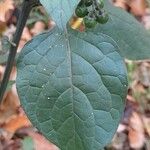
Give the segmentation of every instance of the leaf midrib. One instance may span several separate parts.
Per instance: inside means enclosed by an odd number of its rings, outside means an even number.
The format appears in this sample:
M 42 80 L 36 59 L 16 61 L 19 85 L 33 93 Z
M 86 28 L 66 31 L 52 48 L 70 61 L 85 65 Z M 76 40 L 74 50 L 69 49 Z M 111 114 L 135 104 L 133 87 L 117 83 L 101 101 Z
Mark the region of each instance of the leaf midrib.
M 70 45 L 68 32 L 66 27 L 65 30 L 65 36 L 67 40 L 67 47 L 68 51 L 67 49 L 68 53 L 68 62 L 70 63 L 69 67 L 70 66 L 69 70 L 70 68 L 69 72 L 70 70 L 69 74 L 70 72 L 70 82 L 71 86 L 72 98 L 72 107 L 73 115 L 74 125 L 73 123 L 74 127 L 73 126 L 74 130 L 73 129 L 74 134 L 73 137 L 75 137 L 75 131 L 76 129 L 75 124 L 75 120 L 74 116 L 75 118 L 74 114 L 75 110 L 74 112 L 74 101 L 73 94 L 74 96 L 73 87 L 73 77 L 72 73 L 73 75 L 72 71 L 73 73 L 72 69 L 72 65 L 73 67 L 72 62 L 71 47 Z M 74 148 L 75 150 L 75 147 Z

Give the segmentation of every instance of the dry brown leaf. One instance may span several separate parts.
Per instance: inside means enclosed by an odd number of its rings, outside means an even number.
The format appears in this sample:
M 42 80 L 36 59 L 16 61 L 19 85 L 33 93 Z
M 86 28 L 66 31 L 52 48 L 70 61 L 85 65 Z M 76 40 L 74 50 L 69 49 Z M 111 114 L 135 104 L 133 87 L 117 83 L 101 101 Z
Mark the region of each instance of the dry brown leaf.
M 139 71 L 138 69 L 139 74 L 138 72 L 140 82 L 145 86 L 148 87 L 150 86 L 150 63 L 146 62 L 142 62 L 139 67 Z
M 35 131 L 37 129 L 29 127 L 27 128 L 22 128 L 18 130 L 17 129 L 16 135 L 19 135 L 17 136 L 24 138 L 22 137 L 28 136 L 32 138 L 34 143 L 34 150 L 59 150 L 54 144 L 50 143 L 51 142 L 47 140 L 44 136 L 39 133 Z
M 28 28 L 29 27 L 24 27 L 24 28 L 21 39 L 25 41 L 28 41 L 32 39 L 31 33 L 30 32 Z
M 115 150 L 123 150 L 125 141 L 127 140 L 127 136 L 124 132 L 120 132 L 120 133 L 115 134 L 114 139 L 113 137 L 112 144 L 113 148 L 115 148 Z
M 0 22 L 0 36 L 2 36 L 2 33 L 5 31 L 6 27 L 6 23 L 4 23 Z
M 42 30 L 43 32 L 46 27 L 45 23 L 41 21 L 37 21 L 34 26 L 31 30 L 32 31 L 30 31 L 33 36 L 34 36 L 42 32 Z
M 117 131 L 118 133 L 123 132 L 127 129 L 127 126 L 123 124 L 119 124 Z
M 133 81 L 132 88 L 133 92 L 140 93 L 140 94 L 144 94 L 146 92 L 144 86 L 137 80 L 136 79 L 134 83 Z
M 28 119 L 25 115 L 18 115 L 20 116 L 16 116 L 16 117 L 12 119 L 3 126 L 3 130 L 4 129 L 12 133 L 13 133 L 17 130 L 23 127 L 27 127 L 31 125 L 30 121 Z
M 17 109 L 19 106 L 20 105 L 15 94 L 11 91 L 10 91 L 4 95 L 6 95 L 6 97 L 3 101 L 2 105 L 0 107 L 0 124 L 6 123 L 7 122 L 12 119 L 12 118 L 18 114 Z
M 17 52 L 20 52 L 24 46 L 24 45 L 28 42 L 24 40 L 20 40 L 18 47 Z
M 143 16 L 142 20 L 143 20 L 145 28 L 148 30 L 150 30 L 150 15 L 147 15 Z
M 128 94 L 127 96 L 127 100 L 128 100 L 132 102 L 136 102 L 135 98 L 132 96 Z
M 12 11 L 13 11 L 15 7 L 14 6 L 14 1 L 12 0 L 4 0 L 0 1 L 0 22 L 7 22 L 10 17 L 11 17 Z
M 130 3 L 131 11 L 134 15 L 139 16 L 143 16 L 145 13 L 146 5 L 146 1 L 144 0 L 131 0 Z
M 81 32 L 85 30 L 85 27 L 83 23 L 83 18 L 79 18 L 75 16 L 71 19 L 70 24 L 73 29 L 75 29 L 81 31 Z
M 32 39 L 32 36 L 30 32 L 28 27 L 25 27 L 23 31 L 22 36 L 19 43 L 18 47 L 17 52 L 20 52 L 24 46 L 28 41 Z
M 146 10 L 146 14 L 142 17 L 142 20 L 146 29 L 149 30 L 150 28 L 150 8 L 146 8 L 145 12 Z
M 113 4 L 117 7 L 118 7 L 122 8 L 126 10 L 128 9 L 127 2 L 128 1 L 122 0 L 118 0 Z
M 149 136 L 150 136 L 150 118 L 143 116 L 142 120 L 143 119 L 145 129 Z
M 8 27 L 10 28 L 6 28 L 6 29 L 3 33 L 4 36 L 7 36 L 11 41 L 16 30 L 16 26 L 12 24 Z
M 36 132 L 34 132 L 31 130 L 32 131 L 27 131 L 28 136 L 32 137 L 34 142 L 35 148 L 35 150 L 59 150 L 56 146 L 48 141 L 45 137 L 40 134 Z
M 133 112 L 129 122 L 129 132 L 128 136 L 130 147 L 135 149 L 139 149 L 143 147 L 145 140 L 144 132 L 144 128 L 142 122 L 142 120 L 138 113 L 134 112 Z
M 0 106 L 0 124 L 2 124 L 10 120 L 11 120 L 11 118 L 15 116 L 16 114 L 17 116 L 17 111 L 19 110 L 17 110 L 20 105 L 20 104 L 16 90 L 15 86 L 13 86 L 12 90 L 5 93 L 2 103 Z M 16 76 L 16 68 L 14 67 L 11 73 L 10 78 L 11 80 L 15 80 Z M 5 68 L 1 66 L 0 67 L 0 78 L 2 79 L 4 72 Z
M 0 65 L 0 80 L 2 80 L 5 69 L 6 68 Z

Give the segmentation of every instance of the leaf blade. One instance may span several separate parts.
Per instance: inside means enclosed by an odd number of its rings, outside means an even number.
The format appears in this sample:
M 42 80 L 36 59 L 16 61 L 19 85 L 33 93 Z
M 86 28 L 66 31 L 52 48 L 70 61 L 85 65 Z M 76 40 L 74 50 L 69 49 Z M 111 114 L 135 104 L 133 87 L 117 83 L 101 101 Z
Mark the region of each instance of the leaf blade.
M 41 4 L 44 6 L 47 11 L 50 17 L 51 16 L 53 18 L 59 28 L 64 29 L 65 26 L 66 28 L 66 25 L 73 13 L 75 9 L 75 6 L 78 4 L 79 0 L 71 0 L 73 1 L 67 0 L 50 0 L 52 1 L 46 0 L 40 0 Z
M 95 30 L 95 32 L 100 32 L 109 36 L 113 38 L 120 48 L 120 55 L 128 59 L 135 60 L 149 59 L 150 57 L 150 35 L 144 28 L 135 18 L 125 11 L 123 9 L 114 7 L 108 0 L 106 1 L 105 2 L 105 7 L 108 12 L 109 12 L 110 18 L 108 22 L 104 25 L 99 25 Z
M 116 51 L 117 45 L 112 40 L 112 43 L 107 42 L 104 35 L 98 34 L 98 35 L 90 33 L 77 33 L 76 35 L 69 32 L 67 36 L 57 29 L 51 32 L 39 35 L 26 45 L 18 60 L 18 68 L 17 87 L 21 102 L 25 110 L 33 124 L 50 140 L 63 150 L 74 150 L 78 149 L 83 150 L 96 150 L 105 146 L 111 139 L 118 125 L 124 106 L 124 100 L 126 95 L 127 87 L 124 85 L 127 85 L 126 73 L 122 59 Z M 91 43 L 96 39 L 97 39 L 95 43 Z

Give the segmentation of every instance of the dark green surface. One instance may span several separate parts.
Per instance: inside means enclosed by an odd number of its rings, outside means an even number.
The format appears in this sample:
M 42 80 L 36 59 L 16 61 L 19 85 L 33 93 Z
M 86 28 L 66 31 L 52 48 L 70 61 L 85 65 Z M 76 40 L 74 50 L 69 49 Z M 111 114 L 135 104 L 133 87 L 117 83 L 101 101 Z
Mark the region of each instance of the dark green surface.
M 96 33 L 98 32 L 103 33 L 111 37 L 117 43 L 120 48 L 120 52 L 119 50 L 120 55 L 127 59 L 136 60 L 149 59 L 150 57 L 150 33 L 144 29 L 144 28 L 133 16 L 122 9 L 114 7 L 109 1 L 110 0 L 105 0 L 105 8 L 109 14 L 109 20 L 107 24 L 101 25 L 100 24 L 94 29 Z M 58 1 L 52 0 L 51 1 L 47 0 L 40 0 L 43 5 L 46 9 L 48 13 L 48 14 L 52 16 L 56 22 L 56 23 L 60 28 L 64 28 L 69 19 L 73 13 L 75 8 L 77 5 L 79 1 L 75 0 L 74 0 L 70 2 L 65 0 L 60 2 L 59 0 Z M 93 28 L 92 31 L 93 33 Z
M 17 79 L 17 87 L 22 106 L 33 124 L 36 127 L 42 132 L 44 136 L 57 145 L 62 150 L 98 150 L 103 148 L 106 144 L 110 142 L 117 128 L 124 108 L 127 89 L 127 77 L 124 63 L 118 52 L 118 47 L 114 41 L 107 36 L 102 34 L 82 33 L 67 31 L 70 33 L 61 33 L 56 27 L 53 31 L 41 34 L 37 36 L 24 47 L 18 60 L 17 67 L 18 74 Z
M 56 23 L 59 28 L 63 29 L 66 25 L 67 22 L 74 12 L 75 9 L 80 0 L 40 0 L 41 3 L 45 8 L 47 12 L 52 18 Z
M 108 23 L 107 23 L 103 25 L 99 25 L 94 29 L 96 33 L 98 32 L 103 33 L 113 38 L 114 41 L 116 41 L 121 50 L 120 53 L 123 57 L 133 60 L 145 59 L 149 59 L 150 57 L 150 32 L 146 31 L 144 28 L 135 18 L 125 11 L 119 8 L 117 8 L 113 6 L 107 1 L 109 0 L 105 0 L 105 8 L 109 14 L 110 19 L 109 19 Z

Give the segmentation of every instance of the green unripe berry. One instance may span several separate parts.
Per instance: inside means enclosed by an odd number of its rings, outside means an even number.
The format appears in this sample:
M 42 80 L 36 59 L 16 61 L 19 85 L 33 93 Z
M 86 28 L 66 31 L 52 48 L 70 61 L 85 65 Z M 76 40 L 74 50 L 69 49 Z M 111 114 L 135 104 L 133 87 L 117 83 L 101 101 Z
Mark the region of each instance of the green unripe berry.
M 93 4 L 93 0 L 85 0 L 85 6 L 89 7 L 90 6 Z
M 85 27 L 90 28 L 94 28 L 96 26 L 97 22 L 95 18 L 87 16 L 87 17 L 84 18 L 84 23 Z
M 99 23 L 104 24 L 108 22 L 109 18 L 109 17 L 108 13 L 104 12 L 103 13 L 101 12 L 98 14 L 96 14 L 96 21 Z
M 78 5 L 79 6 L 83 6 L 85 2 L 83 1 L 85 0 L 81 0 Z
M 75 9 L 75 14 L 79 17 L 83 18 L 84 17 L 88 14 L 88 10 L 86 6 L 84 5 L 80 5 L 82 6 L 77 6 L 76 11 Z
M 104 1 L 103 0 L 99 0 L 99 7 L 102 8 L 104 7 Z

